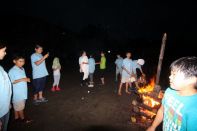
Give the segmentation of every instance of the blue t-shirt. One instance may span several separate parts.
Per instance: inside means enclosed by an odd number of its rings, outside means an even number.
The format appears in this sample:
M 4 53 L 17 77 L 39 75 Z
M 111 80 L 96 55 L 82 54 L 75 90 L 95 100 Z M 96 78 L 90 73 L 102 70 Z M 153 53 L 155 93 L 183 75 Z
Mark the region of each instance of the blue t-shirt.
M 181 96 L 174 90 L 170 88 L 168 88 L 165 93 L 163 100 L 162 99 L 162 104 L 164 108 L 163 128 L 163 131 L 197 131 L 197 123 L 196 125 L 197 119 L 197 114 L 196 116 L 197 110 L 197 103 L 196 105 L 197 99 L 197 93 L 196 95 L 188 96 Z
M 88 62 L 89 64 L 89 73 L 94 73 L 95 69 L 95 62 L 94 58 L 89 58 Z
M 7 73 L 4 70 L 0 65 L 0 118 L 7 114 L 9 112 L 10 104 L 11 96 L 12 92 L 11 87 L 11 83 Z
M 122 69 L 123 58 L 121 57 L 120 57 L 116 59 L 115 63 L 118 69 Z
M 130 74 L 129 74 L 123 69 L 122 73 L 122 77 L 124 77 L 129 78 L 131 73 L 132 73 L 132 60 L 130 59 L 126 58 L 123 60 L 122 67 L 123 67 L 127 69 L 127 72 L 128 70 Z
M 14 103 L 19 102 L 23 100 L 26 100 L 27 98 L 27 82 L 19 82 L 15 84 L 11 84 L 13 85 L 13 95 L 12 102 Z M 9 74 L 10 79 L 12 83 L 16 80 L 23 79 L 21 78 L 26 78 L 26 74 L 24 68 L 20 68 L 16 66 L 15 66 L 10 69 L 8 74 Z
M 44 77 L 48 75 L 48 73 L 45 62 L 44 60 L 40 65 L 36 65 L 35 62 L 41 60 L 39 59 L 43 58 L 42 54 L 39 54 L 35 53 L 31 55 L 31 60 L 33 75 L 33 79 L 41 78 Z
M 141 67 L 137 62 L 137 60 L 133 60 L 132 63 L 133 61 L 133 69 L 132 70 L 135 75 L 136 73 L 136 69 L 140 69 L 141 71 Z

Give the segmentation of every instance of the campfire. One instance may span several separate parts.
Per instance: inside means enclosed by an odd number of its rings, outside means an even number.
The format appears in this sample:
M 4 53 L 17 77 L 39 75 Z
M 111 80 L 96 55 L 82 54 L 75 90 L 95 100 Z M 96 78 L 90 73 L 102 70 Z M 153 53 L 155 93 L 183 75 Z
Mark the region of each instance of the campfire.
M 167 35 L 165 32 L 162 39 L 161 47 L 158 64 L 157 69 L 156 77 L 153 77 L 147 85 L 142 84 L 140 88 L 139 85 L 136 81 L 137 89 L 136 93 L 138 94 L 138 95 L 137 99 L 133 100 L 131 106 L 132 104 L 131 117 L 131 123 L 139 124 L 140 126 L 147 127 L 151 125 L 155 117 L 157 112 L 160 107 L 162 98 L 163 98 L 164 91 L 162 91 L 160 86 L 159 85 L 160 76 L 162 64 L 164 53 L 167 36 Z
M 138 88 L 137 92 L 136 92 L 138 95 L 137 99 L 133 100 L 131 106 L 132 104 L 131 117 L 131 123 L 139 124 L 141 126 L 146 127 L 150 126 L 154 119 L 159 108 L 161 104 L 161 100 L 163 96 L 163 92 L 160 87 L 161 86 L 156 86 L 155 82 L 155 78 L 152 78 L 149 83 L 149 84 L 146 85 Z

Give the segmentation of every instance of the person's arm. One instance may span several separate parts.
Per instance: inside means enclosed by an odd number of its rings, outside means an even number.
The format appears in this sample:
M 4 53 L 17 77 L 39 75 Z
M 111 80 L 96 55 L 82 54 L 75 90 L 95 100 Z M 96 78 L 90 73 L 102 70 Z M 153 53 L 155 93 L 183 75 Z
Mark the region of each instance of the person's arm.
M 152 124 L 146 131 L 155 131 L 155 130 L 163 120 L 163 116 L 164 110 L 163 105 L 161 105 L 160 109 L 159 109 L 155 118 Z
M 126 71 L 130 76 L 132 74 L 123 66 L 122 65 L 122 69 Z
M 48 52 L 45 56 L 44 54 L 44 57 L 43 57 L 39 60 L 35 62 L 34 62 L 37 66 L 41 64 L 45 59 L 49 57 L 49 56 Z
M 16 80 L 12 82 L 12 84 L 16 84 L 20 82 L 30 82 L 30 78 L 23 78 Z

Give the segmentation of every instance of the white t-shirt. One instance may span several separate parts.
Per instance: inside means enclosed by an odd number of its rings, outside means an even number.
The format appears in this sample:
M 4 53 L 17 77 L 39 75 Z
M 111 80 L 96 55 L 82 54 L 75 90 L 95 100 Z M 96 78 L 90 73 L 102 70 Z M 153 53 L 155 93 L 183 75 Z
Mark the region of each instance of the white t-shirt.
M 88 64 L 83 64 L 83 62 L 88 63 L 88 57 L 86 56 L 81 56 L 79 59 L 79 65 L 81 65 L 82 72 L 88 72 L 89 66 Z

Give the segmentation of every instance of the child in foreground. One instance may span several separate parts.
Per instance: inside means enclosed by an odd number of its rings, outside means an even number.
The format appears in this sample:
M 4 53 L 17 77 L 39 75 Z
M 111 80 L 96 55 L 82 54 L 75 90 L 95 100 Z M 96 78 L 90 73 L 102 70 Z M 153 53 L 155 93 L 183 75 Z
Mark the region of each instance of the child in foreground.
M 27 99 L 27 82 L 30 82 L 30 78 L 27 78 L 26 75 L 25 71 L 23 67 L 23 66 L 25 63 L 25 59 L 21 56 L 16 56 L 13 61 L 15 65 L 9 71 L 9 76 L 11 81 L 13 85 L 13 97 L 12 99 L 14 111 L 15 119 L 16 122 L 20 122 L 20 121 L 25 123 L 29 123 L 32 121 L 25 118 L 24 112 L 26 99 Z
M 158 111 L 155 119 L 151 126 L 146 130 L 148 131 L 155 131 L 156 127 L 163 121 L 163 131 L 197 131 L 197 114 L 196 116 L 197 108 L 197 103 L 196 105 L 197 97 L 197 57 L 183 57 L 173 62 L 170 67 L 171 68 L 170 83 L 170 88 L 168 88 L 165 92 L 161 107 Z

